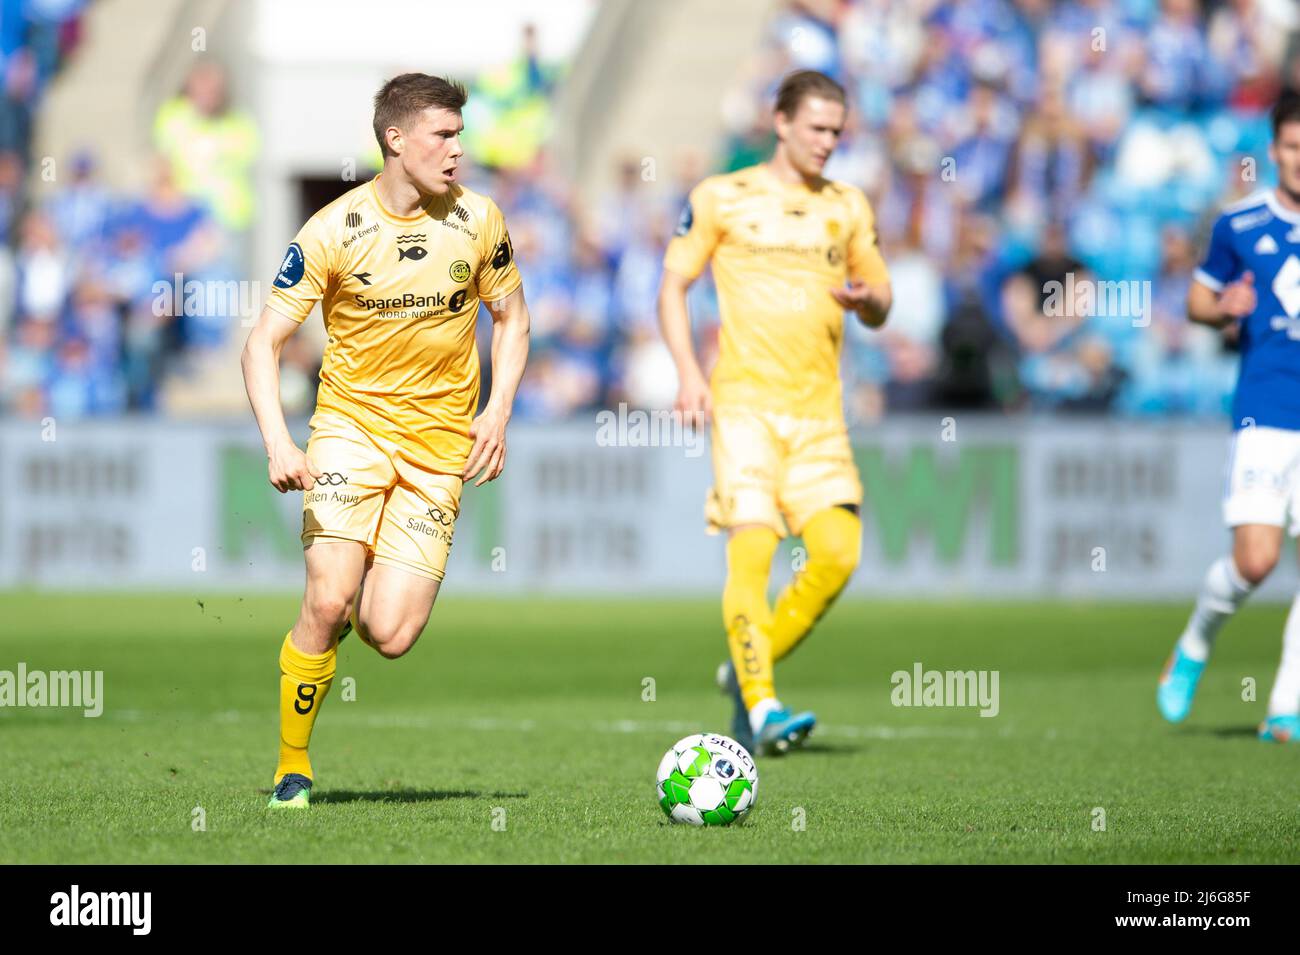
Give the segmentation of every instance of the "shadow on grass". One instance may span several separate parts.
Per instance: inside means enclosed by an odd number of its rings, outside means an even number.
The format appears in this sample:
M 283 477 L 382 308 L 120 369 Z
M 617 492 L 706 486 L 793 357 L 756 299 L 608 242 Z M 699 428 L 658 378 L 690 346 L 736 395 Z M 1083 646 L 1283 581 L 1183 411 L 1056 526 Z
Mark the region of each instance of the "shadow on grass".
M 1247 725 L 1182 727 L 1181 734 L 1199 736 L 1213 736 L 1221 738 L 1229 738 L 1252 737 L 1256 736 L 1258 730 L 1257 724 Z
M 820 755 L 848 755 L 858 753 L 867 747 L 865 742 L 830 742 L 822 740 L 812 739 L 806 741 L 797 749 L 775 758 L 788 759 L 797 759 L 801 753 L 808 753 Z
M 382 802 L 405 803 L 433 802 L 456 799 L 477 799 L 487 797 L 495 799 L 510 799 L 527 798 L 527 792 L 488 792 L 465 790 L 429 790 L 400 789 L 373 791 L 329 790 L 312 796 L 312 804 L 364 802 Z

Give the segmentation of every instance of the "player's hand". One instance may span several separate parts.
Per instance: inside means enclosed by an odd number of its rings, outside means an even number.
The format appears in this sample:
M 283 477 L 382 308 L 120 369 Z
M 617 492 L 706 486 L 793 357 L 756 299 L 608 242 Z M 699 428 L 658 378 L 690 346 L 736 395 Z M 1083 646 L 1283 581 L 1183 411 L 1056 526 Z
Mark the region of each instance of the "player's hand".
M 268 469 L 270 483 L 282 493 L 292 490 L 311 490 L 322 472 L 309 462 L 305 454 L 291 441 L 287 440 L 273 447 L 269 456 Z
M 674 407 L 683 417 L 683 423 L 694 428 L 699 428 L 707 424 L 711 416 L 712 408 L 711 393 L 707 382 L 702 375 L 697 374 L 686 379 L 680 384 Z
M 506 458 L 506 442 L 505 433 L 508 416 L 499 410 L 489 406 L 471 425 L 469 433 L 474 442 L 462 476 L 463 481 L 469 481 L 482 472 L 481 476 L 474 483 L 475 487 L 496 479 L 503 471 Z
M 1238 281 L 1227 286 L 1219 298 L 1219 306 L 1225 316 L 1234 320 L 1238 320 L 1251 314 L 1256 309 L 1257 301 L 1253 272 L 1247 270 Z
M 883 295 L 862 280 L 854 280 L 846 287 L 831 287 L 830 293 L 840 307 L 857 313 L 863 322 L 873 327 L 883 323 L 887 306 L 887 302 Z

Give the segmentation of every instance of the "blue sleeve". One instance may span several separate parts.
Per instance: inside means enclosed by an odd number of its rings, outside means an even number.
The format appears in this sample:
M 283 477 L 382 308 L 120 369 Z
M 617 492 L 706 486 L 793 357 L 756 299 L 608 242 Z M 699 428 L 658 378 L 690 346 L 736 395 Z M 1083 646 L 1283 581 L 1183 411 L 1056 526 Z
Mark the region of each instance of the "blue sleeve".
M 1220 291 L 1231 281 L 1238 277 L 1242 270 L 1241 262 L 1232 245 L 1232 233 L 1228 215 L 1221 215 L 1214 225 L 1205 258 L 1194 274 L 1195 280 L 1216 292 Z

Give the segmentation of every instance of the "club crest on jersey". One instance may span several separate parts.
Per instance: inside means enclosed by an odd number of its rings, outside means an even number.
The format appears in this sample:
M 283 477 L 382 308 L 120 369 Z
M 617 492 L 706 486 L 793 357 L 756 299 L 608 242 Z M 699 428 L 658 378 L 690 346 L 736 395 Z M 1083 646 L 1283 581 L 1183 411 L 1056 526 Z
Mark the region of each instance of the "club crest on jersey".
M 458 283 L 462 283 L 468 280 L 471 274 L 471 269 L 468 263 L 464 260 L 457 260 L 450 265 L 449 273 L 452 280 Z
M 302 279 L 305 269 L 305 256 L 301 247 L 297 242 L 293 242 L 289 246 L 273 284 L 276 287 L 284 289 L 292 288 Z
M 690 230 L 693 224 L 693 210 L 691 202 L 688 200 L 683 208 L 677 225 L 675 231 L 675 235 L 680 236 L 685 236 Z
M 1279 250 L 1278 245 L 1271 235 L 1265 234 L 1257 242 L 1254 247 L 1255 254 L 1263 255 L 1268 254 L 1276 254 Z

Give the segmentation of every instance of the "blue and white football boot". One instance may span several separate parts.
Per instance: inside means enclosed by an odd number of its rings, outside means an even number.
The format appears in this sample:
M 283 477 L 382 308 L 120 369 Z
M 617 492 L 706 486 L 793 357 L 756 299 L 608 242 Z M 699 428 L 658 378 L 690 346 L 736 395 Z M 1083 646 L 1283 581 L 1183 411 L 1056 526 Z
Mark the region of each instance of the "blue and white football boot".
M 788 707 L 781 706 L 768 712 L 757 734 L 755 742 L 759 753 L 766 755 L 783 754 L 802 745 L 817 723 L 815 716 L 810 710 L 794 714 Z
M 1163 671 L 1157 690 L 1157 702 L 1161 715 L 1170 723 L 1178 723 L 1184 720 L 1190 712 L 1198 683 L 1206 664 L 1192 659 L 1176 646 Z
M 1268 717 L 1260 726 L 1258 730 L 1258 738 L 1263 741 L 1281 743 L 1300 743 L 1300 716 L 1289 714 Z

